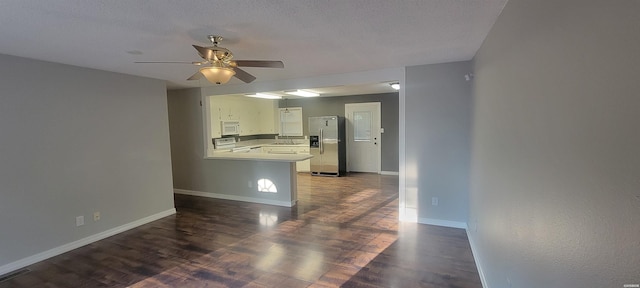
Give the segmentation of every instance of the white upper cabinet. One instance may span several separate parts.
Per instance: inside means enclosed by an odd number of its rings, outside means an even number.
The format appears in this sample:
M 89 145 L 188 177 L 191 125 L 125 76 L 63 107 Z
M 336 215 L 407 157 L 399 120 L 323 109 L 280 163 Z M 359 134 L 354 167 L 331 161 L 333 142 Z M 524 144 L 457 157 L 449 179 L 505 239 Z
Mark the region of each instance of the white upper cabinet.
M 274 112 L 277 106 L 277 101 L 275 100 L 252 98 L 240 96 L 210 96 L 209 103 L 210 104 L 211 134 L 211 138 L 218 138 L 222 136 L 221 129 L 222 121 L 238 121 L 240 129 L 239 135 L 243 136 L 247 135 L 270 134 L 276 134 L 276 128 L 274 124 L 275 114 Z
M 279 108 L 279 136 L 303 136 L 303 126 L 302 107 L 290 107 L 288 108 Z

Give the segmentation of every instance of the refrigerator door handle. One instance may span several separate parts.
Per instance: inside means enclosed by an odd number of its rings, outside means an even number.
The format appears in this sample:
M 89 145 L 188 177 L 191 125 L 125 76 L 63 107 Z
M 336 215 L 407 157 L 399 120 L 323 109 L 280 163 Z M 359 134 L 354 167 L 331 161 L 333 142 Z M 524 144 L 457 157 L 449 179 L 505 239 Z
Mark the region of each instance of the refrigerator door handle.
M 324 148 L 323 144 L 324 140 L 323 133 L 323 129 L 320 129 L 320 133 L 319 146 L 320 154 L 323 154 L 324 152 Z

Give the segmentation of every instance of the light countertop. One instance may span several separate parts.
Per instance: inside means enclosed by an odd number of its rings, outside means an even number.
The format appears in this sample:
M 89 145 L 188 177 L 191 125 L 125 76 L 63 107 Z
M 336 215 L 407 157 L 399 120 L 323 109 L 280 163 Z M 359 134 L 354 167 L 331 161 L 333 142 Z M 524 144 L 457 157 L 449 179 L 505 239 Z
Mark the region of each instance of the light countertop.
M 213 149 L 205 159 L 245 160 L 262 161 L 291 162 L 303 161 L 314 157 L 309 154 L 299 153 L 281 153 L 250 153 L 248 150 L 252 148 L 267 147 L 309 147 L 308 141 L 307 139 L 301 140 L 301 139 L 289 142 L 289 139 L 272 140 L 274 139 L 260 139 L 256 140 L 241 141 L 236 143 L 235 148 L 231 149 Z
M 283 154 L 261 153 L 235 152 L 216 152 L 204 159 L 215 159 L 238 160 L 263 161 L 288 162 L 294 162 L 303 161 L 312 158 L 313 156 L 309 154 Z

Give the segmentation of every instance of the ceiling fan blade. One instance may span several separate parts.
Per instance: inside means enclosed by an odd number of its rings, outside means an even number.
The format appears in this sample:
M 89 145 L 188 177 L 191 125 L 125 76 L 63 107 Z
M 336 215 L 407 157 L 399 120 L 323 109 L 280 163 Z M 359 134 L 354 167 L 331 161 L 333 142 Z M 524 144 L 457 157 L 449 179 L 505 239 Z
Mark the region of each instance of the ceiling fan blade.
M 200 72 L 196 72 L 196 73 L 192 75 L 192 76 L 187 79 L 188 80 L 199 80 L 203 76 Z
M 236 73 L 234 76 L 240 80 L 246 83 L 248 83 L 253 82 L 256 78 L 256 77 L 239 68 L 235 67 L 233 67 L 233 68 Z
M 234 61 L 237 67 L 255 67 L 274 68 L 284 68 L 284 65 L 282 61 L 272 61 L 252 60 L 236 60 Z
M 174 64 L 190 64 L 194 65 L 199 66 L 203 64 L 202 62 L 198 62 L 192 61 L 194 62 L 180 61 L 137 61 L 133 63 L 154 63 L 167 64 L 165 63 Z
M 198 52 L 201 57 L 207 60 L 209 60 L 213 59 L 215 53 L 214 52 L 214 51 L 208 48 L 200 46 L 194 45 L 192 45 Z

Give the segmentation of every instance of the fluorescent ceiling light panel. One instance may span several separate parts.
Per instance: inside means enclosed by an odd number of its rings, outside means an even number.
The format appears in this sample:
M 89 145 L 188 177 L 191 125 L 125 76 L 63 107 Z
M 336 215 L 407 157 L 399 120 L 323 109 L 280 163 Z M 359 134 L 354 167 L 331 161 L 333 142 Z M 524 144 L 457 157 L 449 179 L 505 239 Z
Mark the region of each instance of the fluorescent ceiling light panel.
M 282 97 L 280 96 L 267 94 L 261 93 L 257 93 L 253 94 L 245 94 L 245 96 L 250 97 L 266 99 L 282 99 Z
M 315 97 L 321 95 L 319 94 L 314 92 L 303 90 L 287 90 L 289 91 L 284 91 L 286 94 L 304 97 Z

